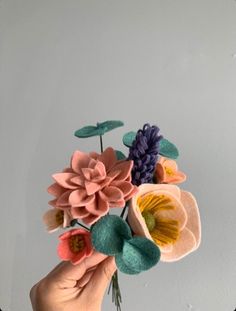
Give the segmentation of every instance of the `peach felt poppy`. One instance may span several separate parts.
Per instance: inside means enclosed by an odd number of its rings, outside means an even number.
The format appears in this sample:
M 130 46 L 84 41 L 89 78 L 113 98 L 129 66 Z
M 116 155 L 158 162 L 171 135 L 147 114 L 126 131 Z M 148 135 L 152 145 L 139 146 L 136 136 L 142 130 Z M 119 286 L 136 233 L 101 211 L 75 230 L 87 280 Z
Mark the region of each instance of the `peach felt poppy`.
M 152 240 L 160 247 L 161 253 L 161 260 L 167 262 L 177 261 L 198 248 L 201 238 L 201 225 L 198 207 L 195 199 L 191 193 L 182 190 L 178 187 L 174 185 L 162 184 L 143 184 L 139 186 L 139 192 L 131 199 L 128 214 L 128 221 L 135 234 L 146 237 Z
M 155 173 L 155 178 L 157 183 L 161 183 L 176 184 L 184 182 L 186 179 L 186 175 L 182 172 L 178 170 L 178 167 L 176 161 L 161 156 L 156 166 Z
M 57 249 L 59 257 L 63 260 L 67 261 L 71 261 L 72 264 L 77 264 L 85 258 L 91 255 L 93 251 L 92 245 L 91 243 L 90 232 L 84 229 L 73 229 L 64 233 L 59 236 L 60 242 Z
M 48 192 L 57 197 L 48 203 L 53 206 L 62 209 L 70 209 L 73 218 L 80 219 L 86 224 L 92 224 L 108 212 L 110 207 L 124 207 L 126 201 L 130 199 L 137 191 L 137 187 L 131 183 L 131 172 L 133 165 L 133 161 L 117 160 L 115 151 L 111 148 L 107 148 L 102 154 L 93 153 L 87 154 L 80 151 L 75 151 L 71 159 L 71 166 L 62 172 L 52 175 L 56 182 L 48 188 Z

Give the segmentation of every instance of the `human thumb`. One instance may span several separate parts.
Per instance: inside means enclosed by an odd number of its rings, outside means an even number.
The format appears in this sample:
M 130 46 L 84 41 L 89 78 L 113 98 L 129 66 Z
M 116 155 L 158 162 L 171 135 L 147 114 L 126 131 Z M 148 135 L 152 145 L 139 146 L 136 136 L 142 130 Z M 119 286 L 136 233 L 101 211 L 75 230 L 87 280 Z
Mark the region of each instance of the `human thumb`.
M 103 261 L 103 262 L 99 264 L 93 276 L 90 281 L 87 285 L 89 287 L 85 290 L 87 290 L 91 293 L 93 293 L 93 296 L 100 300 L 102 300 L 103 297 L 106 289 L 113 275 L 117 268 L 115 262 L 115 258 L 113 257 L 108 257 L 108 258 Z

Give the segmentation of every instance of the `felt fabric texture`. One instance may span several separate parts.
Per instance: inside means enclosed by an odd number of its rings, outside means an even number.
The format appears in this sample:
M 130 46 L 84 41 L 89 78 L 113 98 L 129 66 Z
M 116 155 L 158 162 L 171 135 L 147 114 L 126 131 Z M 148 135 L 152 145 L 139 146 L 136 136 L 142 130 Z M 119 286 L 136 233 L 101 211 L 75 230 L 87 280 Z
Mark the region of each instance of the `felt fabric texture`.
M 178 260 L 182 258 L 198 248 L 201 238 L 201 225 L 199 212 L 196 200 L 191 193 L 182 190 L 178 187 L 174 185 L 164 184 L 144 184 L 139 187 L 139 192 L 131 199 L 128 214 L 128 221 L 132 229 L 137 235 L 146 237 L 154 241 L 152 234 L 148 229 L 141 212 L 138 204 L 138 200 L 148 194 L 162 195 L 171 199 L 171 203 L 174 208 L 168 209 L 161 205 L 157 205 L 155 215 L 158 225 L 158 219 L 161 218 L 173 220 L 178 222 L 179 238 L 170 245 L 159 245 L 161 252 L 161 261 L 169 262 Z
M 130 148 L 132 145 L 136 137 L 136 134 L 138 133 L 131 131 L 127 133 L 123 136 L 123 143 L 125 146 Z
M 50 233 L 54 232 L 60 228 L 64 228 L 70 225 L 71 220 L 73 219 L 71 215 L 69 210 L 63 210 L 55 208 L 52 208 L 45 213 L 44 213 L 43 217 L 43 221 L 47 228 L 47 231 Z
M 99 220 L 91 229 L 92 243 L 96 251 L 109 255 L 114 255 L 116 260 L 116 264 L 119 270 L 128 274 L 137 274 L 142 271 L 147 270 L 156 265 L 160 258 L 160 250 L 153 242 L 145 237 L 132 237 L 131 231 L 127 223 L 121 218 L 115 215 L 106 215 Z
M 131 231 L 129 227 L 125 221 L 121 218 L 115 215 L 108 215 L 101 218 L 96 224 L 92 226 L 91 231 L 92 239 L 92 243 L 95 249 L 100 252 L 110 256 L 122 252 L 124 241 L 124 239 L 131 239 L 132 237 Z
M 100 123 L 97 123 L 97 126 L 90 126 L 92 125 L 86 126 L 78 130 L 74 133 L 75 136 L 81 138 L 86 138 L 94 136 L 99 136 L 103 135 L 107 132 L 119 127 L 123 126 L 125 124 L 121 121 L 115 120 L 111 120 Z
M 179 154 L 179 152 L 176 146 L 168 140 L 164 138 L 160 141 L 159 152 L 159 154 L 163 156 L 171 159 L 175 159 L 178 158 Z
M 158 159 L 159 151 L 159 143 L 163 137 L 159 134 L 160 129 L 155 125 L 151 126 L 148 123 L 143 126 L 143 129 L 139 129 L 133 142 L 131 147 L 129 149 L 129 155 L 128 159 L 133 161 L 134 163 L 132 171 L 132 183 L 138 186 L 144 183 L 148 183 L 152 182 L 156 163 Z
M 101 217 L 108 213 L 110 207 L 124 207 L 126 201 L 130 199 L 137 191 L 137 187 L 131 183 L 131 172 L 133 165 L 132 161 L 117 160 L 116 153 L 112 148 L 108 148 L 101 154 L 94 153 L 87 154 L 80 151 L 75 151 L 71 158 L 70 168 L 66 168 L 63 172 L 52 175 L 56 182 L 48 188 L 48 192 L 57 197 L 49 202 L 53 207 L 61 209 L 69 209 L 73 218 L 80 219 L 86 224 L 93 224 Z
M 160 258 L 160 248 L 156 247 L 154 243 L 147 239 L 142 237 L 135 237 L 131 239 L 124 241 L 123 251 L 119 253 L 115 256 L 116 264 L 120 271 L 127 274 L 137 274 L 141 272 L 149 269 L 157 264 Z
M 160 157 L 158 163 L 157 162 L 154 176 L 155 174 L 155 180 L 159 183 L 178 184 L 184 182 L 186 179 L 186 175 L 182 172 L 178 170 L 178 168 L 177 163 L 173 160 L 164 157 Z
M 89 257 L 92 253 L 93 251 L 90 232 L 84 229 L 73 229 L 71 230 L 66 232 L 60 235 L 59 238 L 60 242 L 58 246 L 57 251 L 59 256 L 62 260 L 69 261 L 73 264 L 75 265 L 82 261 L 85 257 Z

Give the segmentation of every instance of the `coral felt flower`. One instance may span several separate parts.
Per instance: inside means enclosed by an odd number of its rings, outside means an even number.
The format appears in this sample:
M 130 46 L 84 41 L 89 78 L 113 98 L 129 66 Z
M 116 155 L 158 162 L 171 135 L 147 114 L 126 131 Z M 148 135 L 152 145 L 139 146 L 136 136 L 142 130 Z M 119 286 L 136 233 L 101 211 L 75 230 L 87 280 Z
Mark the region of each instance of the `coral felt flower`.
M 170 183 L 177 184 L 185 181 L 186 179 L 186 175 L 182 172 L 178 170 L 178 167 L 176 161 L 163 157 L 161 157 L 158 162 L 156 166 L 155 175 L 155 179 L 157 183 Z
M 59 236 L 60 242 L 57 250 L 59 257 L 63 260 L 67 261 L 71 261 L 72 264 L 77 264 L 85 258 L 91 255 L 93 250 L 91 242 L 90 233 L 90 232 L 84 229 L 73 229 L 64 233 Z
M 188 192 L 180 190 L 180 188 L 174 185 L 162 184 L 144 184 L 139 187 L 139 192 L 131 199 L 128 214 L 128 221 L 135 234 L 146 237 L 152 240 L 160 247 L 161 253 L 161 260 L 166 262 L 177 261 L 198 248 L 201 238 L 201 226 L 199 212 L 195 198 Z
M 71 158 L 71 163 L 70 168 L 65 169 L 62 173 L 54 174 L 53 177 L 56 182 L 48 188 L 48 192 L 57 197 L 48 203 L 61 209 L 70 209 L 73 218 L 81 219 L 85 224 L 92 224 L 108 212 L 110 207 L 123 207 L 126 201 L 130 199 L 137 191 L 137 187 L 131 183 L 131 173 L 133 162 L 131 161 L 117 160 L 115 151 L 111 148 L 107 148 L 102 154 L 93 153 L 87 154 L 80 151 L 75 151 Z
M 69 210 L 67 209 L 64 210 L 56 208 L 52 208 L 46 212 L 43 216 L 43 221 L 45 224 L 49 233 L 51 233 L 59 229 L 60 228 L 64 228 L 70 225 L 71 220 L 73 219 L 71 215 Z

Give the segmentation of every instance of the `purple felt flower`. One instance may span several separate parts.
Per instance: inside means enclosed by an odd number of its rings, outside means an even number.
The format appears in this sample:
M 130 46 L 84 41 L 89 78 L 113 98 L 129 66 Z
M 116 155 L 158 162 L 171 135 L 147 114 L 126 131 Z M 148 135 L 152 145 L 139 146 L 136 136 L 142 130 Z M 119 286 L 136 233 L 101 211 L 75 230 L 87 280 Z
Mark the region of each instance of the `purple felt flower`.
M 153 176 L 156 165 L 158 159 L 159 147 L 159 142 L 164 137 L 159 134 L 160 129 L 156 126 L 150 126 L 149 124 L 145 124 L 142 129 L 138 130 L 135 140 L 130 148 L 128 160 L 133 160 L 134 163 L 132 171 L 132 183 L 138 186 L 144 183 L 151 183 L 153 180 Z

